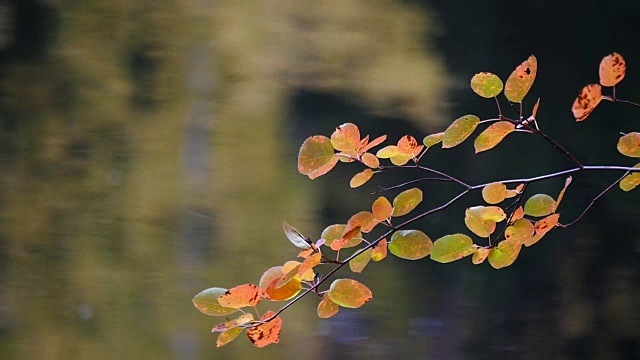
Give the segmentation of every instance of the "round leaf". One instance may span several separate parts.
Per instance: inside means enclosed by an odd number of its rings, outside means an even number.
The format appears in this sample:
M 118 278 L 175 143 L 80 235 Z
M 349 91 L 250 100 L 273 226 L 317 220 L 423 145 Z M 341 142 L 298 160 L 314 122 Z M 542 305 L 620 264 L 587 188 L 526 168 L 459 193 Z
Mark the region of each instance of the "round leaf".
M 301 288 L 301 279 L 298 277 L 293 277 L 280 286 L 280 282 L 285 275 L 282 265 L 281 266 L 273 267 L 267 270 L 262 276 L 259 283 L 260 288 L 264 291 L 266 298 L 273 301 L 284 301 L 292 298 L 300 292 Z
M 326 242 L 323 244 L 330 247 L 334 241 L 341 239 L 345 230 L 346 230 L 347 224 L 335 224 L 329 226 L 322 231 L 321 238 Z M 341 248 L 346 248 L 353 247 L 359 245 L 362 241 L 362 233 L 357 233 L 353 238 L 346 243 L 342 244 Z
M 532 216 L 538 217 L 545 216 L 550 214 L 554 211 L 556 202 L 551 196 L 544 194 L 537 194 L 529 198 L 525 204 L 524 208 L 525 214 Z
M 364 164 L 370 168 L 374 169 L 379 167 L 380 165 L 379 159 L 374 155 L 370 153 L 364 153 L 361 157 L 361 159 Z
M 329 296 L 324 296 L 322 300 L 318 305 L 317 309 L 317 313 L 320 318 L 329 318 L 336 314 L 339 310 L 339 306 L 330 299 Z
M 337 279 L 332 283 L 328 292 L 326 293 L 333 302 L 340 306 L 348 308 L 358 308 L 360 307 L 372 299 L 372 294 L 368 287 L 355 280 L 349 279 Z
M 350 187 L 352 188 L 356 188 L 364 184 L 369 180 L 370 180 L 374 173 L 370 168 L 368 168 L 363 171 L 356 174 L 353 177 L 350 181 Z
M 482 97 L 487 98 L 491 98 L 497 96 L 501 92 L 503 88 L 503 84 L 500 78 L 493 73 L 485 72 L 480 72 L 482 73 L 475 74 L 471 80 L 471 87 L 475 93 Z
M 482 196 L 485 201 L 490 204 L 496 204 L 502 202 L 506 198 L 507 194 L 507 190 L 506 185 L 498 182 L 494 182 L 484 187 L 482 191 Z
M 636 132 L 632 132 L 625 135 L 620 138 L 617 147 L 618 151 L 622 154 L 629 157 L 636 158 L 640 158 L 640 133 Z
M 298 155 L 298 169 L 300 173 L 304 175 L 317 177 L 331 170 L 338 160 L 334 155 L 334 149 L 329 138 L 319 135 L 317 136 L 309 137 L 303 142 Z M 319 172 L 316 174 L 312 174 L 315 172 Z
M 583 88 L 573 104 L 572 109 L 573 114 L 577 121 L 582 121 L 587 118 L 590 113 L 598 106 L 602 99 L 602 95 L 601 86 L 598 84 L 589 84 Z
M 226 293 L 227 289 L 217 287 L 213 287 L 205 290 L 201 292 L 194 297 L 192 301 L 194 305 L 198 310 L 207 315 L 216 316 L 223 316 L 235 313 L 239 309 L 228 307 L 224 307 L 220 305 L 218 301 L 218 297 Z
M 516 68 L 510 75 L 505 84 L 504 93 L 508 100 L 516 103 L 520 103 L 529 91 L 536 77 L 537 71 L 537 60 L 535 56 L 532 55 Z
M 262 292 L 259 287 L 253 284 L 245 284 L 230 289 L 217 298 L 220 305 L 227 307 L 239 308 L 246 307 L 255 307 L 260 301 L 262 297 Z
M 399 230 L 392 234 L 391 240 L 388 245 L 388 250 L 393 254 L 398 257 L 409 260 L 414 260 L 421 259 L 429 255 L 433 244 L 429 237 L 419 230 Z
M 333 147 L 334 148 L 339 151 L 355 152 L 355 151 L 359 144 L 360 140 L 360 133 L 358 128 L 355 124 L 349 123 L 345 123 L 336 128 L 330 139 Z
M 407 214 L 417 207 L 423 199 L 423 195 L 421 190 L 417 188 L 414 188 L 404 191 L 396 196 L 393 201 L 393 211 L 392 216 L 397 217 L 402 216 Z
M 383 260 L 387 255 L 387 251 L 388 245 L 386 239 L 384 239 L 379 242 L 377 246 L 373 248 L 372 254 L 371 256 L 373 261 L 376 262 Z
M 474 245 L 472 240 L 469 236 L 462 234 L 445 235 L 434 242 L 431 254 L 431 259 L 441 263 L 448 263 L 463 258 L 476 252 L 476 245 Z
M 374 218 L 378 221 L 384 221 L 389 218 L 390 218 L 393 211 L 393 208 L 390 202 L 383 196 L 381 196 L 377 199 L 376 199 L 372 205 L 372 211 Z
M 476 252 L 473 255 L 472 260 L 473 264 L 479 264 L 483 263 L 488 256 L 490 250 L 486 248 L 478 248 Z
M 520 242 L 513 240 L 504 240 L 498 244 L 498 246 L 491 249 L 488 256 L 489 263 L 496 269 L 504 268 L 512 264 L 516 259 L 521 249 L 522 245 Z
M 620 54 L 615 52 L 603 58 L 600 64 L 599 71 L 600 85 L 609 87 L 614 86 L 624 79 L 626 71 L 626 62 Z
M 508 240 L 519 241 L 517 242 L 523 243 L 527 242 L 534 234 L 535 229 L 533 224 L 528 220 L 524 219 L 520 219 L 516 221 L 510 226 L 505 229 L 505 238 Z
M 442 148 L 450 148 L 458 145 L 470 136 L 476 128 L 480 121 L 478 117 L 474 115 L 466 115 L 455 120 L 445 131 L 443 135 L 443 143 Z
M 515 130 L 515 125 L 510 122 L 506 121 L 499 121 L 487 127 L 484 131 L 479 134 L 474 143 L 475 152 L 477 153 L 488 150 L 494 147 L 502 141 L 507 135 Z

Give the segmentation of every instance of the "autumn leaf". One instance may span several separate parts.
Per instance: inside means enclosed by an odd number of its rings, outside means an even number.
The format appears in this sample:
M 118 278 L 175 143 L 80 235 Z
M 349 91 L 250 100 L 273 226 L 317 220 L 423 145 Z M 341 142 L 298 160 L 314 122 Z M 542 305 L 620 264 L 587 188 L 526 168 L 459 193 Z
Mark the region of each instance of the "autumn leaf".
M 361 273 L 369 262 L 370 262 L 373 250 L 370 248 L 365 251 L 359 250 L 355 253 L 360 253 L 349 261 L 350 270 L 356 273 Z
M 329 296 L 325 295 L 322 299 L 318 305 L 317 309 L 317 313 L 320 318 L 329 318 L 336 314 L 339 310 L 339 306 L 331 300 Z
M 573 104 L 572 109 L 573 114 L 577 121 L 581 121 L 585 120 L 588 116 L 598 105 L 602 99 L 602 95 L 601 86 L 598 84 L 589 84 L 583 88 L 576 99 Z
M 232 320 L 227 321 L 216 325 L 212 328 L 212 332 L 224 332 L 228 330 L 233 328 L 240 327 L 254 320 L 253 314 L 249 313 L 244 313 L 237 318 Z
M 462 234 L 454 234 L 452 235 L 447 235 L 440 238 L 435 241 L 431 252 L 431 259 L 441 263 L 448 263 L 463 258 L 476 252 L 477 247 L 469 236 Z
M 261 348 L 274 343 L 278 343 L 280 339 L 279 337 L 282 327 L 282 319 L 278 316 L 277 316 L 269 322 L 254 326 L 248 329 L 246 333 L 249 339 L 255 347 Z M 263 321 L 275 315 L 275 312 L 271 311 L 265 312 L 261 318 Z
M 617 147 L 618 151 L 622 154 L 629 157 L 636 158 L 640 158 L 640 133 L 636 132 L 632 132 L 627 134 L 626 134 L 620 138 Z
M 229 329 L 228 329 L 219 334 L 218 339 L 217 337 L 216 345 L 218 348 L 223 346 L 227 344 L 237 338 L 237 337 L 244 329 L 241 327 L 234 327 Z
M 433 134 L 426 136 L 423 140 L 423 144 L 428 148 L 439 143 L 443 141 L 444 132 L 440 132 L 440 133 Z
M 471 87 L 475 93 L 482 97 L 487 98 L 491 98 L 496 96 L 502 92 L 503 88 L 503 84 L 500 78 L 494 74 L 489 72 L 481 72 L 474 75 L 471 80 Z
M 533 224 L 529 220 L 525 219 L 519 219 L 512 224 L 514 225 L 508 226 L 505 230 L 505 239 L 510 240 L 517 241 L 521 243 L 524 243 L 528 241 L 533 237 L 535 229 Z
M 473 254 L 472 259 L 472 263 L 476 265 L 483 263 L 485 261 L 489 254 L 490 250 L 486 248 L 478 248 Z
M 389 201 L 383 196 L 381 196 L 377 199 L 376 199 L 372 205 L 372 211 L 374 218 L 378 221 L 384 221 L 391 217 L 393 211 L 393 207 Z
M 238 309 L 230 307 L 224 307 L 218 303 L 218 297 L 226 293 L 227 289 L 217 287 L 213 287 L 205 290 L 201 292 L 194 297 L 192 301 L 194 305 L 198 310 L 207 315 L 216 316 L 223 316 L 228 315 L 234 313 L 238 311 Z
M 362 163 L 372 169 L 377 169 L 380 165 L 379 159 L 374 155 L 370 153 L 363 153 L 361 157 Z
M 507 194 L 507 190 L 506 185 L 498 182 L 493 183 L 489 184 L 482 189 L 482 196 L 485 201 L 490 204 L 496 204 L 502 202 L 506 198 Z
M 339 241 L 342 237 L 344 233 L 347 226 L 346 224 L 335 224 L 329 226 L 322 231 L 321 237 L 324 241 L 324 245 L 331 247 L 334 241 Z M 353 238 L 344 244 L 342 244 L 341 248 L 348 248 L 353 247 L 359 245 L 362 241 L 362 233 L 357 233 Z
M 532 216 L 539 217 L 545 216 L 550 214 L 554 212 L 556 206 L 556 202 L 551 196 L 544 194 L 536 194 L 529 198 L 525 204 L 524 208 L 525 214 Z
M 372 299 L 372 294 L 368 287 L 357 281 L 352 279 L 336 279 L 331 285 L 329 290 L 326 293 L 332 301 L 340 306 L 348 308 L 358 308 L 360 307 Z
M 458 145 L 468 138 L 473 132 L 476 128 L 480 121 L 478 117 L 474 115 L 466 115 L 455 120 L 445 131 L 443 135 L 442 146 L 444 148 L 451 148 Z
M 515 126 L 513 123 L 506 121 L 500 121 L 491 125 L 478 135 L 474 143 L 475 152 L 477 153 L 488 150 L 494 147 L 500 143 L 507 135 L 515 130 Z
M 279 284 L 285 276 L 282 265 L 271 268 L 264 272 L 260 280 L 259 285 L 264 292 L 264 296 L 268 299 L 274 301 L 282 301 L 290 299 L 299 293 L 302 287 L 300 277 L 295 276 L 297 273 L 297 269 L 292 270 L 294 276 L 293 276 L 282 285 L 280 287 Z
M 558 223 L 560 214 L 556 213 L 548 216 L 538 221 L 534 225 L 535 235 L 531 238 L 523 243 L 527 247 L 531 246 L 539 241 L 544 235 L 555 227 Z
M 619 185 L 622 190 L 627 192 L 632 190 L 636 188 L 640 183 L 640 172 L 635 172 L 628 175 L 624 178 L 621 181 Z M 640 163 L 634 166 L 634 168 L 640 168 Z
M 225 293 L 218 297 L 218 301 L 221 306 L 233 308 L 254 307 L 259 303 L 262 297 L 262 292 L 259 287 L 253 284 L 247 284 L 243 285 L 237 286 L 226 291 Z
M 377 262 L 383 260 L 387 255 L 388 245 L 386 239 L 386 238 L 380 241 L 377 246 L 374 247 L 372 253 L 371 257 L 374 262 Z
M 356 188 L 363 185 L 364 184 L 371 179 L 374 174 L 373 170 L 369 168 L 368 168 L 360 172 L 353 176 L 353 177 L 350 181 L 350 187 L 352 188 Z
M 422 191 L 417 188 L 414 188 L 403 191 L 394 198 L 393 203 L 393 209 L 392 216 L 397 217 L 405 215 L 412 211 L 414 209 L 422 202 L 423 198 Z
M 421 259 L 429 255 L 433 244 L 429 237 L 419 230 L 400 230 L 393 233 L 391 240 L 387 246 L 389 251 L 396 256 L 408 260 L 416 260 Z
M 294 227 L 283 221 L 283 230 L 286 236 L 290 241 L 293 245 L 301 249 L 308 249 L 311 247 L 308 240 Z
M 489 252 L 488 256 L 489 264 L 496 269 L 504 268 L 510 265 L 515 261 L 518 256 L 522 246 L 522 243 L 521 243 L 515 239 L 513 240 L 505 240 L 499 243 L 497 247 L 492 248 Z
M 521 103 L 523 99 L 529 91 L 536 77 L 537 71 L 537 60 L 535 56 L 532 55 L 521 64 L 511 73 L 504 86 L 504 93 L 508 100 L 515 103 Z
M 467 208 L 465 212 L 465 224 L 469 230 L 478 236 L 485 238 L 490 236 L 495 230 L 496 223 L 505 219 L 506 215 L 501 208 L 494 206 L 485 207 L 483 206 L 478 206 Z
M 614 86 L 624 79 L 626 71 L 626 63 L 622 56 L 615 52 L 604 57 L 601 62 L 599 68 L 599 77 L 601 85 L 609 87 Z
M 358 146 L 360 141 L 360 133 L 358 128 L 355 124 L 349 123 L 345 123 L 336 128 L 332 135 L 330 140 L 332 145 L 337 151 L 354 152 Z

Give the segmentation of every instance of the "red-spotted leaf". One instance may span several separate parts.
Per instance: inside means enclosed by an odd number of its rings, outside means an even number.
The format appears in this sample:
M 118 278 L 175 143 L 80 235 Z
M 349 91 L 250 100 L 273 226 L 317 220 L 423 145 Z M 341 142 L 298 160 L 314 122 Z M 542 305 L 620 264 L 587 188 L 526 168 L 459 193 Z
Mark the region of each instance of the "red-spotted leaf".
M 283 230 L 286 236 L 290 241 L 293 245 L 301 249 L 308 249 L 311 247 L 308 240 L 294 227 L 283 221 Z
M 354 153 L 360 142 L 360 133 L 358 128 L 355 124 L 349 123 L 345 123 L 336 128 L 330 139 L 332 145 L 336 150 L 341 151 L 349 152 L 353 151 Z
M 374 155 L 370 153 L 366 153 L 362 154 L 361 159 L 363 163 L 364 164 L 370 168 L 374 169 L 379 167 L 380 165 L 379 159 Z
M 469 236 L 462 234 L 453 234 L 444 236 L 435 241 L 430 255 L 432 260 L 442 263 L 448 263 L 463 258 L 476 252 L 477 247 Z
M 525 204 L 524 208 L 525 214 L 532 216 L 539 217 L 545 216 L 551 214 L 555 210 L 556 202 L 551 196 L 544 194 L 536 194 L 529 198 Z
M 326 293 L 333 302 L 340 306 L 348 308 L 358 308 L 360 307 L 372 299 L 372 294 L 368 287 L 357 281 L 352 279 L 337 279 L 332 283 L 328 292 Z
M 443 141 L 444 132 L 440 132 L 440 133 L 433 134 L 426 136 L 423 140 L 423 144 L 428 148 L 439 143 Z
M 227 289 L 217 287 L 213 287 L 205 290 L 201 292 L 194 297 L 192 301 L 194 305 L 198 310 L 207 315 L 218 316 L 223 316 L 228 315 L 234 313 L 238 311 L 238 309 L 229 307 L 224 307 L 220 305 L 217 298 L 227 292 Z
M 640 172 L 635 172 L 628 175 L 624 178 L 621 181 L 619 185 L 622 190 L 627 192 L 632 190 L 637 187 L 640 183 Z M 640 163 L 634 166 L 634 168 L 640 168 Z
M 603 58 L 600 64 L 599 73 L 600 85 L 610 87 L 615 85 L 622 81 L 625 76 L 626 70 L 626 62 L 620 54 L 615 52 Z
M 535 229 L 533 224 L 529 220 L 525 219 L 519 219 L 512 224 L 514 225 L 508 226 L 505 230 L 505 239 L 510 240 L 517 241 L 521 243 L 524 243 L 528 241 L 533 237 Z
M 471 87 L 475 93 L 482 97 L 487 98 L 491 98 L 496 96 L 502 92 L 503 88 L 503 84 L 500 78 L 494 74 L 489 72 L 482 72 L 474 75 L 471 80 Z
M 527 241 L 523 244 L 528 247 L 538 242 L 544 235 L 555 227 L 558 223 L 560 214 L 556 213 L 548 216 L 536 222 L 534 226 L 535 230 L 535 234 L 532 238 Z
M 407 214 L 417 207 L 421 203 L 423 199 L 423 195 L 421 190 L 417 188 L 413 188 L 402 192 L 395 197 L 393 201 L 393 211 L 392 216 L 397 217 L 402 216 Z
M 356 273 L 361 273 L 364 269 L 371 259 L 373 249 L 369 248 L 369 249 L 362 251 L 358 249 L 359 254 L 355 257 L 349 261 L 349 266 L 351 270 Z
M 352 188 L 356 188 L 364 184 L 368 181 L 370 180 L 374 173 L 370 168 L 368 168 L 360 172 L 353 176 L 353 177 L 350 181 L 350 187 Z
M 535 56 L 531 55 L 530 57 L 517 67 L 511 74 L 507 80 L 504 87 L 504 94 L 510 102 L 521 103 L 523 99 L 529 91 L 536 77 L 537 71 L 537 60 Z
M 424 147 L 423 145 L 419 145 L 417 141 L 414 137 L 409 135 L 404 135 L 398 142 L 397 147 L 399 152 L 403 154 L 409 155 L 412 157 L 417 157 Z
M 218 348 L 223 346 L 236 339 L 239 334 L 242 333 L 243 329 L 242 327 L 234 327 L 229 329 L 228 329 L 219 334 L 218 339 L 217 337 L 216 345 Z
M 393 254 L 398 257 L 409 260 L 416 260 L 421 259 L 429 255 L 433 244 L 429 237 L 419 230 L 400 230 L 395 232 L 394 232 L 388 245 L 388 250 Z
M 237 318 L 232 320 L 227 321 L 216 325 L 212 328 L 212 332 L 223 332 L 233 328 L 239 327 L 250 322 L 254 320 L 253 314 L 249 313 L 244 313 Z
M 478 117 L 474 115 L 466 115 L 455 120 L 445 131 L 443 135 L 442 146 L 444 148 L 450 148 L 458 145 L 468 138 L 473 132 L 476 128 L 480 121 Z
M 254 326 L 248 329 L 246 333 L 249 339 L 255 347 L 261 348 L 271 344 L 279 342 L 279 337 L 282 327 L 282 320 L 278 315 L 274 319 L 266 323 Z M 275 311 L 267 311 L 261 318 L 261 320 L 265 320 L 275 315 Z
M 339 310 L 339 306 L 335 303 L 327 296 L 325 295 L 322 300 L 318 305 L 317 309 L 317 313 L 320 318 L 329 318 L 336 314 Z
M 472 257 L 472 263 L 477 265 L 482 263 L 485 261 L 489 254 L 490 250 L 486 248 L 478 248 Z
M 307 138 L 302 145 L 298 155 L 298 169 L 301 174 L 306 175 L 312 179 L 320 176 L 328 172 L 334 167 L 338 160 L 338 159 L 334 154 L 334 149 L 329 138 L 319 135 Z
M 381 196 L 377 199 L 376 199 L 372 205 L 372 211 L 374 218 L 378 221 L 384 221 L 389 218 L 390 218 L 393 211 L 393 208 L 390 202 L 383 196 Z
M 485 201 L 490 204 L 496 204 L 502 202 L 507 196 L 507 190 L 506 185 L 498 182 L 494 182 L 484 187 L 482 191 L 482 196 Z
M 515 130 L 515 126 L 511 122 L 505 121 L 499 121 L 491 125 L 478 135 L 474 143 L 475 152 L 477 153 L 488 150 L 494 147 L 502 141 L 507 135 Z
M 246 284 L 237 286 L 226 291 L 225 293 L 218 297 L 218 301 L 221 306 L 235 308 L 250 307 L 248 306 L 255 307 L 259 303 L 262 297 L 262 292 L 259 287 L 253 284 Z
M 386 238 L 382 240 L 381 240 L 376 247 L 374 247 L 372 252 L 371 257 L 374 262 L 377 262 L 383 260 L 387 255 L 388 244 L 387 243 Z
M 496 269 L 504 268 L 512 264 L 516 259 L 521 249 L 522 245 L 523 244 L 516 240 L 505 240 L 500 242 L 497 247 L 492 248 L 489 252 L 488 258 L 490 265 Z
M 622 154 L 629 157 L 636 158 L 640 158 L 640 133 L 636 132 L 632 132 L 625 135 L 620 138 L 617 147 L 618 151 Z
M 573 114 L 577 121 L 582 121 L 586 119 L 589 115 L 598 105 L 602 99 L 602 90 L 600 84 L 589 84 L 583 88 L 574 102 L 572 106 L 572 110 Z

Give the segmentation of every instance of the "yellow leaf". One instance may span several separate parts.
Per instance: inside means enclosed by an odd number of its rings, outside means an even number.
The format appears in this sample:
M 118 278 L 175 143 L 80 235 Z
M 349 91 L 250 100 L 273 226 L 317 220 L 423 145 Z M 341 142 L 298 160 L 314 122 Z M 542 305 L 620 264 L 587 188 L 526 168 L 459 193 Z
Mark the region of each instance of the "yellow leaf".
M 350 181 L 350 187 L 352 188 L 356 188 L 366 183 L 374 174 L 373 170 L 372 170 L 368 168 L 361 172 L 360 172 L 353 176 L 353 177 Z
M 506 121 L 500 121 L 491 125 L 479 134 L 474 143 L 475 152 L 477 153 L 488 150 L 494 147 L 500 143 L 507 135 L 515 130 L 515 126 L 513 123 Z
M 535 56 L 531 55 L 530 57 L 517 67 L 511 74 L 507 80 L 504 87 L 504 93 L 508 100 L 516 103 L 520 103 L 529 91 L 536 77 L 537 71 L 537 60 Z

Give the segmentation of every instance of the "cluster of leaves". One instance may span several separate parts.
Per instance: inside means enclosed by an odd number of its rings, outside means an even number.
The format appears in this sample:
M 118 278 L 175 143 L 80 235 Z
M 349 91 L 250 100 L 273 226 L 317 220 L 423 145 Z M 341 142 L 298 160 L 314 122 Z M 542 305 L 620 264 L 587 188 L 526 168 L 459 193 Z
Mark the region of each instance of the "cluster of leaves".
M 298 255 L 301 261 L 292 260 L 266 270 L 257 284 L 246 284 L 227 289 L 216 287 L 208 289 L 195 296 L 192 303 L 206 315 L 223 316 L 239 313 L 238 317 L 215 325 L 211 331 L 220 333 L 216 344 L 223 347 L 244 331 L 254 346 L 261 347 L 278 342 L 283 320 L 278 316 L 287 308 L 307 294 L 314 293 L 319 297 L 317 313 L 320 318 L 330 318 L 342 308 L 358 308 L 372 299 L 372 291 L 365 285 L 351 278 L 336 278 L 327 289 L 321 291 L 320 286 L 346 265 L 355 273 L 361 273 L 369 263 L 382 261 L 389 253 L 402 259 L 416 260 L 428 257 L 437 262 L 446 263 L 470 257 L 473 264 L 489 263 L 495 269 L 507 267 L 515 262 L 522 248 L 534 245 L 553 229 L 567 227 L 577 222 L 596 201 L 617 184 L 626 192 L 640 184 L 640 163 L 633 168 L 621 166 L 588 166 L 581 163 L 558 143 L 540 130 L 536 116 L 540 102 L 538 98 L 527 118 L 523 114 L 523 100 L 530 90 L 537 75 L 537 59 L 532 55 L 513 70 L 504 84 L 497 75 L 487 72 L 477 73 L 471 80 L 471 89 L 481 97 L 495 99 L 499 116 L 484 120 L 474 115 L 466 115 L 457 119 L 442 132 L 425 136 L 421 144 L 411 135 L 402 136 L 396 144 L 384 146 L 374 153 L 372 149 L 382 144 L 387 138 L 383 135 L 369 142 L 369 135 L 362 138 L 358 127 L 350 122 L 339 126 L 330 137 L 319 135 L 310 137 L 302 144 L 298 158 L 298 171 L 312 180 L 327 173 L 339 163 L 359 163 L 365 168 L 350 179 L 351 188 L 362 186 L 374 176 L 392 167 L 406 167 L 427 173 L 431 176 L 383 190 L 388 191 L 422 181 L 448 181 L 462 188 L 461 192 L 444 204 L 436 205 L 408 219 L 401 219 L 414 211 L 423 201 L 423 192 L 418 186 L 402 191 L 391 200 L 381 195 L 371 204 L 371 209 L 354 214 L 343 224 L 334 224 L 325 228 L 319 239 L 313 241 L 285 222 L 283 228 L 285 235 L 300 251 Z M 475 185 L 421 164 L 428 149 L 438 144 L 445 149 L 457 146 L 470 137 L 480 125 L 489 125 L 475 137 L 474 146 L 476 153 L 493 149 L 509 134 L 517 132 L 541 137 L 575 164 L 574 168 L 525 179 L 510 179 Z M 621 171 L 625 174 L 603 190 L 575 221 L 561 225 L 558 209 L 575 172 L 594 170 Z M 577 121 L 583 121 L 602 100 L 640 105 L 615 98 L 615 85 L 625 77 L 626 63 L 620 54 L 614 53 L 602 59 L 600 67 L 600 84 L 586 85 L 571 108 Z M 485 203 L 469 207 L 465 211 L 464 218 L 467 234 L 461 232 L 443 235 L 434 241 L 421 230 L 411 229 L 410 225 L 420 219 L 443 210 L 472 191 L 481 191 Z M 555 198 L 546 194 L 526 195 L 529 184 L 558 177 L 566 177 L 564 186 Z M 627 157 L 640 158 L 640 133 L 635 132 L 621 135 L 618 145 L 619 152 Z M 255 307 L 262 301 L 289 301 L 277 311 L 268 310 L 261 317 Z M 517 119 L 503 115 L 498 97 L 502 93 L 517 112 Z M 613 87 L 613 96 L 602 96 L 601 86 Z M 381 234 L 372 239 L 366 239 L 379 226 Z M 318 269 L 329 266 L 322 276 Z M 391 166 L 380 165 L 387 158 Z M 256 316 L 244 309 L 254 308 Z M 509 204 L 501 205 L 508 199 L 513 199 Z

